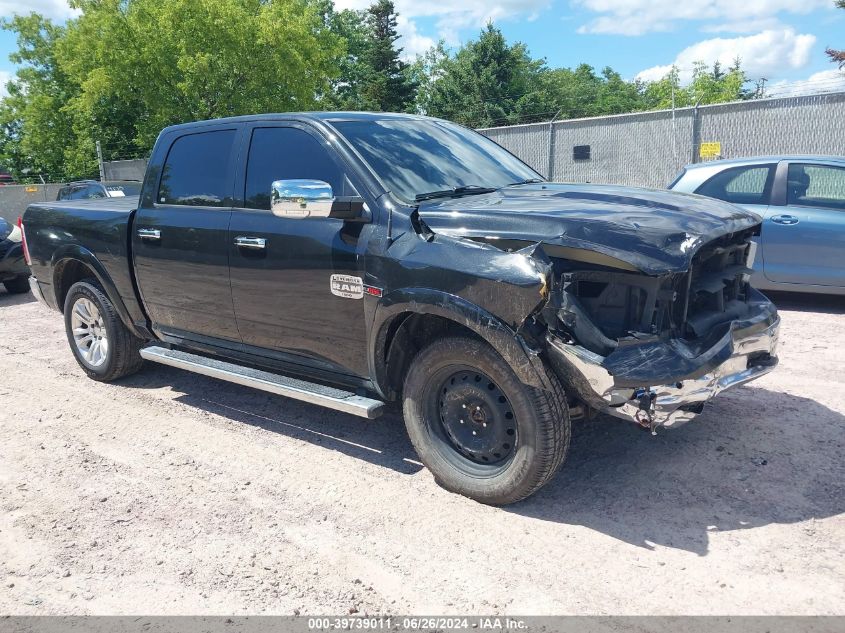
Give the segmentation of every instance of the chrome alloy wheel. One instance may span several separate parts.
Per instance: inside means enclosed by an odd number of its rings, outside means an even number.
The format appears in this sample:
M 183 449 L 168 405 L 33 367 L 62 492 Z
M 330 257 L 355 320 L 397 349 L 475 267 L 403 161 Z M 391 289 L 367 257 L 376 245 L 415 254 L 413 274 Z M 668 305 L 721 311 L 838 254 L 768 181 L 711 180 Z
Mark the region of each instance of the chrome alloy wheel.
M 72 334 L 79 356 L 85 364 L 91 368 L 96 368 L 102 365 L 107 359 L 109 348 L 109 343 L 103 318 L 97 305 L 93 301 L 81 296 L 73 305 L 71 317 Z

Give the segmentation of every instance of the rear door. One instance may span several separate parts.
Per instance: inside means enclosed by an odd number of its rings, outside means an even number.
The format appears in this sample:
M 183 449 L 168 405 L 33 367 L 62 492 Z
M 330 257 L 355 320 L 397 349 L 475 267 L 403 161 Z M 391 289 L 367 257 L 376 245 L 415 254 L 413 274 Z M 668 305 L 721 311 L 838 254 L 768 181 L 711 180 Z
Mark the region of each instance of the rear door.
M 353 195 L 357 193 L 341 160 L 316 131 L 296 122 L 251 124 L 245 136 L 247 146 L 244 181 L 238 188 L 244 202 L 233 213 L 228 240 L 233 301 L 239 329 L 247 351 L 280 360 L 356 377 L 367 377 L 365 313 L 359 285 L 355 297 L 339 296 L 332 292 L 331 279 L 334 274 L 362 278 L 358 263 L 359 240 L 370 225 L 331 218 L 293 218 L 276 216 L 270 211 L 271 185 L 275 180 L 312 179 L 328 182 L 335 196 Z
M 154 195 L 145 192 L 135 218 L 132 239 L 134 262 L 140 293 L 155 330 L 168 336 L 219 345 L 239 346 L 240 340 L 235 319 L 229 282 L 228 251 L 228 231 L 232 210 L 232 196 L 240 125 L 220 125 L 171 132 L 150 165 Z
M 773 282 L 845 287 L 845 166 L 811 162 L 784 162 L 779 169 L 778 190 L 763 227 L 765 270 L 765 277 Z

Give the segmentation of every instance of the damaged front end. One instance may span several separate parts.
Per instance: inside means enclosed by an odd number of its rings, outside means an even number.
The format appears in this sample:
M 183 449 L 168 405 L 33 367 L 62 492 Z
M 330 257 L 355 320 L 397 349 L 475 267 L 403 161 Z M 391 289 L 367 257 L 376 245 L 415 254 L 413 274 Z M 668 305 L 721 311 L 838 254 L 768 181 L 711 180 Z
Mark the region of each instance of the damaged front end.
M 757 378 L 775 368 L 779 320 L 774 304 L 748 284 L 755 245 L 751 240 L 756 227 L 717 238 L 697 249 L 688 271 L 651 275 L 608 265 L 554 257 L 554 281 L 541 317 L 546 325 L 546 354 L 553 368 L 574 396 L 593 409 L 635 422 L 654 431 L 659 426 L 672 427 L 688 421 L 700 413 L 705 402 L 723 390 Z

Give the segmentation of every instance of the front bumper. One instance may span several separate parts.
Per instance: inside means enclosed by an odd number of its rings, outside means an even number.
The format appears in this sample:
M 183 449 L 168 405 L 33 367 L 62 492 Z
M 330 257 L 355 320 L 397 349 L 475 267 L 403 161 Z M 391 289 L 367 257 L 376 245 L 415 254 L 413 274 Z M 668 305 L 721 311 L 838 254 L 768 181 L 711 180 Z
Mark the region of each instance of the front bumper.
M 780 320 L 773 306 L 752 318 L 731 323 L 727 333 L 706 350 L 694 356 L 683 343 L 676 341 L 626 351 L 626 364 L 608 362 L 611 357 L 602 357 L 578 345 L 564 343 L 552 335 L 547 336 L 549 357 L 555 370 L 578 397 L 592 408 L 652 428 L 677 426 L 694 418 L 702 409 L 705 402 L 726 389 L 746 383 L 772 371 L 777 364 L 777 351 Z M 667 380 L 667 366 L 654 368 L 653 364 L 661 362 L 679 370 Z M 648 377 L 658 375 L 662 378 L 659 382 L 651 382 Z

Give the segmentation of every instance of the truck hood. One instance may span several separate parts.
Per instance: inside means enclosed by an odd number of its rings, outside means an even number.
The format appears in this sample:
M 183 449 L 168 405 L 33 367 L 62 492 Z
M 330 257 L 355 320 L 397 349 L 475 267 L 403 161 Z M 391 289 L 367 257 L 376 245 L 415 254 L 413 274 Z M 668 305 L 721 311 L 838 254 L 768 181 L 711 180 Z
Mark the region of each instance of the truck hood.
M 456 237 L 465 237 L 508 248 L 518 248 L 539 242 L 554 247 L 564 256 L 575 249 L 601 254 L 628 264 L 647 274 L 687 271 L 695 252 L 704 244 L 719 237 L 760 225 L 761 217 L 731 204 L 706 197 L 669 191 L 601 185 L 579 185 L 544 183 L 508 187 L 487 194 L 440 200 L 421 205 L 418 210 L 420 217 L 432 231 Z M 555 248 L 548 248 L 549 255 L 555 256 Z

